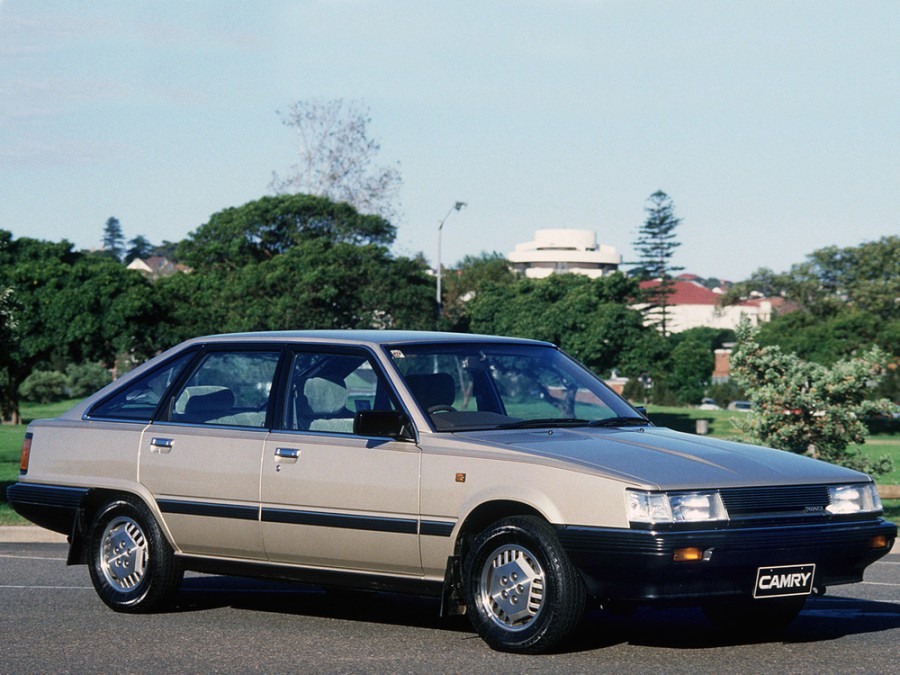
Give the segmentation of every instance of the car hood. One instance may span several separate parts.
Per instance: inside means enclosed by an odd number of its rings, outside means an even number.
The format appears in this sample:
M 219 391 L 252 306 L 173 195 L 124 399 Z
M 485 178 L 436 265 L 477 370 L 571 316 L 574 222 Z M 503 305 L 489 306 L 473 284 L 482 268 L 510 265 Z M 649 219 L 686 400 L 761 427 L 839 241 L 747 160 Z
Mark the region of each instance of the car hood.
M 744 486 L 812 484 L 865 481 L 869 478 L 861 473 L 789 452 L 678 432 L 659 427 L 640 427 L 625 429 L 575 429 L 505 430 L 474 432 L 459 435 L 530 456 L 542 457 L 569 465 L 574 469 L 590 471 L 648 487 L 662 489 L 688 489 Z

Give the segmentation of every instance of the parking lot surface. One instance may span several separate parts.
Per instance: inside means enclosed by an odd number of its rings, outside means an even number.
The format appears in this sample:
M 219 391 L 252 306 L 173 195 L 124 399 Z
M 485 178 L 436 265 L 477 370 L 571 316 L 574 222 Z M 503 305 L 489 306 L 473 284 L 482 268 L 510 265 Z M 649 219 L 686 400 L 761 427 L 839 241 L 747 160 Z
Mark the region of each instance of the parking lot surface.
M 108 610 L 93 593 L 86 566 L 66 567 L 64 543 L 0 543 L 0 672 L 285 672 L 480 672 L 485 671 L 576 672 L 617 670 L 637 672 L 895 672 L 900 659 L 900 554 L 891 554 L 868 570 L 865 583 L 832 588 L 825 597 L 810 599 L 798 619 L 778 638 L 759 641 L 743 635 L 722 634 L 696 609 L 642 610 L 623 616 L 592 609 L 572 641 L 557 653 L 541 656 L 517 656 L 491 651 L 471 630 L 464 616 L 441 620 L 434 600 L 388 594 L 325 591 L 319 588 L 226 577 L 188 575 L 173 611 L 151 615 L 122 615 Z

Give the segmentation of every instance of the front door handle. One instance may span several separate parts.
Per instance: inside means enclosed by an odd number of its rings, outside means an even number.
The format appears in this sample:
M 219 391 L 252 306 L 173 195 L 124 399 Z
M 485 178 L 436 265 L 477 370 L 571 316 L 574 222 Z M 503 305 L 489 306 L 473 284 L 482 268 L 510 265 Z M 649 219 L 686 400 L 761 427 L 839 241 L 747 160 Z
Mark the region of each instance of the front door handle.
M 174 439 L 166 438 L 154 437 L 151 439 L 150 446 L 151 452 L 156 452 L 162 454 L 166 454 L 171 452 L 174 443 Z

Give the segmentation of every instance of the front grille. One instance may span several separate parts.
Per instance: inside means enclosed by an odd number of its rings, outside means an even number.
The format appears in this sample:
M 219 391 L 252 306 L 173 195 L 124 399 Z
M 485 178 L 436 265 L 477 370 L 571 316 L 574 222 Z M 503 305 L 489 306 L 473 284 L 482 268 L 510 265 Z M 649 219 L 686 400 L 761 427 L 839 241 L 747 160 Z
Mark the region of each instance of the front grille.
M 828 486 L 819 485 L 736 488 L 724 488 L 719 491 L 730 518 L 734 520 L 765 517 L 811 516 L 827 514 L 825 510 L 830 503 Z

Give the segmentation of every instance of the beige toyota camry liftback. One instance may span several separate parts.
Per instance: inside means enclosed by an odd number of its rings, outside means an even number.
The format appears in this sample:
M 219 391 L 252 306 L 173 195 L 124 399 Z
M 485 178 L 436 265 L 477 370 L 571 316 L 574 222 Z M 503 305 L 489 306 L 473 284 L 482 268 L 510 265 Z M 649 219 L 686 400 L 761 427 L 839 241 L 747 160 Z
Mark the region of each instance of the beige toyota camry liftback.
M 555 647 L 575 630 L 589 602 L 610 607 L 696 605 L 718 626 L 772 630 L 785 625 L 801 611 L 807 598 L 834 585 L 860 582 L 866 567 L 890 551 L 898 527 L 882 518 L 882 506 L 870 476 L 788 452 L 681 433 L 656 426 L 583 366 L 550 343 L 490 336 L 398 331 L 295 331 L 217 335 L 192 339 L 157 356 L 55 419 L 33 421 L 26 432 L 18 481 L 7 489 L 14 510 L 39 525 L 69 536 L 68 564 L 86 564 L 98 596 L 114 611 L 138 613 L 160 610 L 175 599 L 185 571 L 278 578 L 342 588 L 386 590 L 436 596 L 443 614 L 467 614 L 474 629 L 493 649 L 534 654 Z

